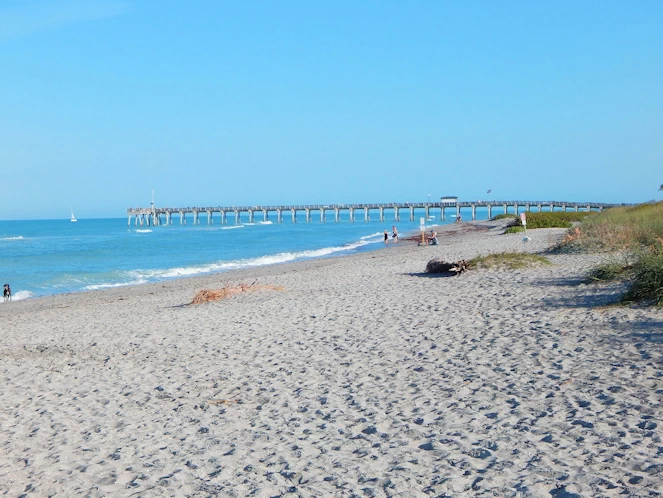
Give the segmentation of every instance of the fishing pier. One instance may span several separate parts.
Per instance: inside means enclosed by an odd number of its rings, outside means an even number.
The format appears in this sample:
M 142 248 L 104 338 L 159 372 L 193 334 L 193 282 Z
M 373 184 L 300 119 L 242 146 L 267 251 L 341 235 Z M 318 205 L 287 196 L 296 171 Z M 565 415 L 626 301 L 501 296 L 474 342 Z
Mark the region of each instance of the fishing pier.
M 589 211 L 593 210 L 598 211 L 620 205 L 590 202 L 532 201 L 477 201 L 459 202 L 425 202 L 304 205 L 210 207 L 158 208 L 153 206 L 148 208 L 131 208 L 127 209 L 129 227 L 133 219 L 135 226 L 173 225 L 173 219 L 179 217 L 179 225 L 187 225 L 187 216 L 191 216 L 193 224 L 199 224 L 201 217 L 207 217 L 207 224 L 214 224 L 215 214 L 222 225 L 228 224 L 229 217 L 236 225 L 243 224 L 242 215 L 247 223 L 255 223 L 257 214 L 260 222 L 270 222 L 270 214 L 275 216 L 275 222 L 280 223 L 289 216 L 291 223 L 297 223 L 297 213 L 305 213 L 305 222 L 310 223 L 316 213 L 321 223 L 327 222 L 327 215 L 331 213 L 335 222 L 341 222 L 341 212 L 348 212 L 350 222 L 356 222 L 358 212 L 363 214 L 363 222 L 370 222 L 372 212 L 379 216 L 380 222 L 385 222 L 389 213 L 394 222 L 400 221 L 402 212 L 409 216 L 410 221 L 414 221 L 418 214 L 428 220 L 435 219 L 441 221 L 447 221 L 447 213 L 453 213 L 454 218 L 460 217 L 463 212 L 471 211 L 471 219 L 476 220 L 477 208 L 487 208 L 488 218 L 493 217 L 493 210 L 509 214 L 509 208 L 516 215 L 523 211 Z

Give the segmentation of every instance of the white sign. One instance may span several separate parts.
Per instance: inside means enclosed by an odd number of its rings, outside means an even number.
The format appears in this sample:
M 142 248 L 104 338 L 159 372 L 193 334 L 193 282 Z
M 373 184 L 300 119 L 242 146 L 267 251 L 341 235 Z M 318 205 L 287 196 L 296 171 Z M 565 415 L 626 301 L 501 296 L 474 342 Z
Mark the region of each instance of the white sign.
M 523 226 L 526 226 L 526 213 L 521 213 L 520 215 L 521 221 Z
M 423 231 L 425 231 L 425 218 L 420 218 L 420 229 Z

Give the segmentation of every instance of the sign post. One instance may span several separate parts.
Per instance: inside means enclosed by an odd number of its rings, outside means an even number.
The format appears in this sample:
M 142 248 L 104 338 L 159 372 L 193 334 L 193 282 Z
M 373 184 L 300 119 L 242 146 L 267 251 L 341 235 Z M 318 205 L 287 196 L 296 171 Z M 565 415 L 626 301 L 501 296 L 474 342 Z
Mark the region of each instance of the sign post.
M 526 226 L 527 224 L 526 217 L 526 213 L 524 212 L 520 214 L 521 222 L 524 228 L 525 234 L 525 235 L 522 240 L 526 243 L 527 242 L 530 240 L 531 240 L 527 235 L 527 230 Z
M 425 239 L 424 241 L 425 235 L 425 218 L 420 218 L 420 222 L 421 238 L 421 245 L 424 245 L 425 243 Z

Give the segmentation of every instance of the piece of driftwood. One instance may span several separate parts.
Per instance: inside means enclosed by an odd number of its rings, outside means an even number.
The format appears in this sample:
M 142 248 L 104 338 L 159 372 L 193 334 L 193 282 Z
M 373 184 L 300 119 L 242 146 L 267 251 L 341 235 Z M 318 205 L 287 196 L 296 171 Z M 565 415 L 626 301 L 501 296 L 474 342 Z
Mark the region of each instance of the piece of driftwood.
M 468 263 L 466 260 L 462 260 L 455 262 L 446 262 L 439 258 L 434 258 L 428 262 L 426 269 L 426 273 L 453 275 L 458 275 L 468 270 Z

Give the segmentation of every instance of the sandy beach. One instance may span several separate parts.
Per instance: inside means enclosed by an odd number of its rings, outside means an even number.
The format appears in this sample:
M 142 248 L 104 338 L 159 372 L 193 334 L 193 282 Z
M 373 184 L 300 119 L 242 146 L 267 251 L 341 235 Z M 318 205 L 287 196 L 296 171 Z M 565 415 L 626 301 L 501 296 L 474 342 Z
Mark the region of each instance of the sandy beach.
M 433 277 L 422 272 L 435 255 L 452 261 L 503 250 L 541 252 L 565 233 L 560 228 L 531 231 L 532 242 L 523 245 L 521 234 L 502 235 L 500 225 L 483 222 L 443 228 L 436 247 L 403 242 L 373 252 L 264 267 L 161 283 L 21 301 L 1 306 L 0 369 L 3 377 L 0 392 L 0 496 L 100 496 L 414 497 L 469 496 L 542 497 L 661 496 L 663 488 L 663 309 L 609 305 L 623 289 L 620 284 L 586 285 L 583 273 L 606 256 L 595 254 L 549 254 L 553 265 L 516 270 L 496 269 L 473 270 L 457 277 Z M 285 288 L 240 294 L 222 301 L 187 307 L 197 290 L 253 282 Z

